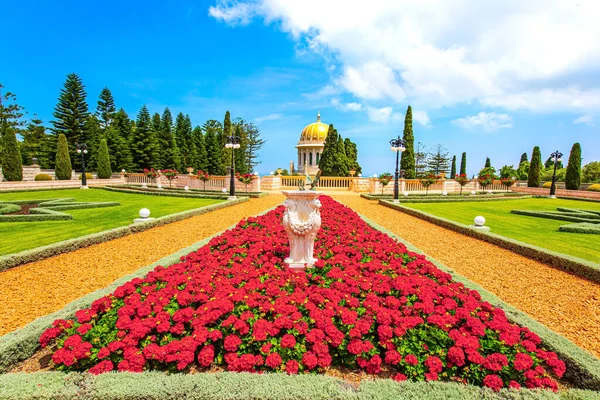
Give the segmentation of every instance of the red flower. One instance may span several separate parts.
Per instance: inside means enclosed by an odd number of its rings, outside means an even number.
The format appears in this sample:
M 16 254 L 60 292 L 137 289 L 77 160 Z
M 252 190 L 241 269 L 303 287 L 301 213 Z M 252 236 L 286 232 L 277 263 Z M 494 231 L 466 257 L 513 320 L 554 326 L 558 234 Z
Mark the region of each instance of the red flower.
M 404 357 L 404 361 L 409 365 L 416 366 L 418 363 L 418 359 L 416 356 L 412 354 L 409 354 Z
M 317 358 L 314 354 L 310 352 L 306 352 L 302 357 L 302 362 L 307 369 L 310 370 L 316 367 L 318 363 L 318 359 Z
M 508 365 L 508 360 L 506 356 L 500 353 L 493 353 L 486 358 L 483 364 L 485 368 L 494 371 L 500 371 L 504 367 Z
M 198 361 L 199 365 L 203 367 L 207 367 L 211 365 L 214 359 L 214 355 L 215 353 L 214 348 L 211 344 L 202 348 L 198 355 Z
M 486 376 L 483 380 L 483 382 L 484 386 L 488 387 L 495 391 L 499 391 L 503 386 L 503 382 L 501 378 L 500 377 L 496 375 L 491 374 Z
M 513 363 L 515 370 L 519 371 L 523 371 L 529 369 L 533 366 L 533 359 L 528 354 L 524 353 L 518 353 L 515 357 Z
M 235 352 L 239 346 L 242 342 L 240 338 L 238 336 L 234 335 L 229 335 L 225 338 L 224 342 L 224 346 L 225 350 L 231 352 Z
M 456 346 L 452 346 L 448 351 L 448 360 L 455 365 L 460 367 L 464 365 L 465 363 L 465 355 L 462 349 Z
M 287 360 L 285 368 L 287 373 L 290 374 L 297 374 L 299 369 L 299 363 L 295 360 Z
M 283 336 L 281 340 L 281 344 L 282 348 L 293 348 L 296 344 L 296 340 L 294 336 L 289 334 L 287 334 Z
M 268 366 L 274 369 L 280 366 L 282 362 L 282 360 L 281 356 L 277 353 L 272 353 L 267 356 L 265 363 Z

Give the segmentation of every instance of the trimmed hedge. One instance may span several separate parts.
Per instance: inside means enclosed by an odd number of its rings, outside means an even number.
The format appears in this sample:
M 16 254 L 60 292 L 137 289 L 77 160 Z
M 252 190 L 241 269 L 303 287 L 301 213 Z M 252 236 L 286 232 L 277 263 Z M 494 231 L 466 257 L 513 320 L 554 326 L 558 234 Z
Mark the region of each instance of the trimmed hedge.
M 247 198 L 239 198 L 237 199 L 169 215 L 151 220 L 147 222 L 129 225 L 60 242 L 17 253 L 0 256 L 0 272 L 17 266 L 22 264 L 41 260 L 53 256 L 119 238 L 130 234 L 147 230 L 159 226 L 185 219 L 196 215 L 200 215 L 211 211 L 244 202 L 250 200 Z
M 559 253 L 489 232 L 475 230 L 464 224 L 443 218 L 404 206 L 400 204 L 387 201 L 380 200 L 379 204 L 405 213 L 460 233 L 469 236 L 485 241 L 546 264 L 555 268 L 567 271 L 584 278 L 595 282 L 600 283 L 600 265 L 583 259 Z
M 58 199 L 43 199 L 17 200 L 10 203 L 15 205 L 20 204 L 38 204 L 38 208 L 33 208 L 29 210 L 30 214 L 18 215 L 0 215 L 0 222 L 34 222 L 54 220 L 70 220 L 74 218 L 70 215 L 59 210 L 69 210 L 93 208 L 120 206 L 119 202 L 74 202 L 74 198 L 60 198 Z M 0 214 L 2 214 L 2 210 L 0 207 Z M 14 211 L 19 211 L 20 207 L 18 209 Z
M 593 234 L 600 234 L 600 223 L 587 223 L 577 223 L 573 224 L 563 225 L 559 227 L 559 231 L 564 232 L 576 233 Z
M 0 215 L 5 214 L 7 214 L 20 211 L 21 207 L 19 205 L 12 203 L 0 203 Z
M 222 191 L 208 190 L 204 191 L 204 190 L 192 188 L 187 191 L 182 188 L 173 187 L 173 188 L 164 187 L 160 189 L 153 187 L 144 188 L 137 185 L 111 185 L 110 188 L 115 188 L 128 189 L 136 191 L 145 192 L 171 193 L 178 194 L 202 194 L 206 196 L 211 196 L 228 197 L 230 192 L 223 193 Z M 254 192 L 236 191 L 236 196 L 255 198 L 263 197 L 270 194 L 267 192 Z
M 600 222 L 600 215 L 597 214 L 588 210 L 564 209 L 562 210 L 570 210 L 568 211 L 546 211 L 524 210 L 511 210 L 510 213 L 515 214 L 550 219 L 574 222 L 593 222 L 595 221 Z
M 557 353 L 568 366 L 564 378 L 574 383 L 579 387 L 589 389 L 600 390 L 600 360 L 587 351 L 582 349 L 569 340 L 551 330 L 530 316 L 505 302 L 479 285 L 469 280 L 431 257 L 426 258 L 443 271 L 449 273 L 455 281 L 462 283 L 467 287 L 480 293 L 483 300 L 487 301 L 494 306 L 502 308 L 510 321 L 528 328 L 541 338 L 546 348 Z M 365 217 L 361 216 L 368 224 L 381 231 L 400 242 L 405 244 L 410 251 L 424 254 L 423 252 L 390 231 Z
M 0 398 L 9 400 L 16 399 L 146 399 L 266 399 L 280 400 L 295 399 L 359 399 L 363 400 L 408 399 L 520 399 L 579 399 L 600 400 L 600 396 L 595 392 L 577 389 L 560 392 L 504 389 L 497 393 L 470 385 L 434 382 L 406 382 L 398 383 L 388 379 L 365 380 L 357 387 L 338 379 L 321 375 L 304 375 L 229 373 L 168 374 L 157 372 L 131 373 L 108 373 L 95 376 L 89 374 L 52 372 L 12 373 L 0 375 Z M 57 318 L 72 318 L 76 310 L 89 306 L 94 300 L 114 291 L 117 287 L 134 278 L 143 276 L 158 265 L 168 266 L 179 261 L 181 257 L 209 242 L 211 237 L 182 250 L 115 282 L 110 286 L 76 300 L 57 312 L 40 318 L 24 327 L 0 338 L 0 371 L 5 371 L 17 362 L 31 356 L 37 348 L 39 335 Z M 581 385 L 592 389 L 600 389 L 600 374 L 597 370 L 599 361 L 564 338 L 549 330 L 522 312 L 510 306 L 492 294 L 450 270 L 435 260 L 431 260 L 439 268 L 453 275 L 454 279 L 479 292 L 485 300 L 498 307 L 502 307 L 513 322 L 527 326 L 542 338 L 546 346 L 553 344 L 572 354 L 567 357 L 561 356 L 572 370 L 566 370 L 574 379 L 582 378 Z M 382 227 L 363 217 L 367 223 L 406 244 L 411 251 L 420 251 Z
M 592 184 L 586 189 L 589 191 L 600 192 L 600 184 Z
M 437 196 L 426 196 L 422 195 L 408 196 L 399 196 L 399 203 L 435 203 L 458 202 L 481 202 L 498 201 L 517 200 L 531 198 L 531 195 L 521 194 L 504 195 L 502 194 L 496 194 L 494 195 L 477 195 L 473 196 L 469 195 Z M 362 197 L 369 200 L 381 200 L 392 201 L 392 197 L 388 196 L 375 196 L 367 194 L 361 194 Z
M 41 174 L 37 174 L 34 178 L 34 181 L 49 181 L 53 180 L 52 176 L 48 174 L 42 173 Z
M 5 400 L 54 399 L 110 400 L 164 400 L 168 399 L 209 400 L 238 399 L 290 400 L 294 399 L 303 400 L 408 400 L 420 399 L 441 400 L 474 399 L 497 400 L 503 399 L 518 400 L 600 400 L 600 395 L 594 392 L 574 389 L 560 392 L 504 389 L 496 393 L 489 389 L 454 383 L 426 382 L 397 382 L 387 379 L 365 380 L 355 387 L 342 379 L 319 375 L 302 375 L 235 373 L 224 372 L 218 373 L 180 374 L 169 375 L 157 372 L 135 373 L 107 373 L 96 376 L 85 374 L 49 372 L 0 375 L 0 395 Z
M 130 193 L 146 195 L 161 196 L 171 197 L 188 198 L 201 198 L 208 199 L 227 200 L 229 196 L 223 195 L 212 195 L 208 194 L 204 195 L 193 193 L 186 192 L 180 193 L 169 192 L 164 189 L 163 190 L 155 189 L 132 189 L 131 187 L 115 186 L 107 186 L 102 188 L 103 190 L 114 191 L 112 192 Z

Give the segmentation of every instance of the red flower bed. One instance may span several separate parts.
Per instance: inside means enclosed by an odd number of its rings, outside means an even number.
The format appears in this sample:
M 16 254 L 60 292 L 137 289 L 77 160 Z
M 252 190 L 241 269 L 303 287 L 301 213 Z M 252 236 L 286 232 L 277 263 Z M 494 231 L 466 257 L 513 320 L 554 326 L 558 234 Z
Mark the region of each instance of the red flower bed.
M 319 261 L 315 268 L 302 272 L 291 272 L 282 261 L 288 253 L 287 240 L 282 224 L 282 207 L 257 218 L 249 218 L 169 268 L 158 267 L 143 279 L 137 278 L 120 287 L 111 295 L 95 301 L 89 309 L 77 311 L 75 321 L 58 321 L 39 338 L 42 345 L 56 344 L 53 361 L 60 370 L 87 370 L 91 372 L 159 370 L 173 371 L 221 365 L 232 371 L 284 371 L 288 373 L 319 372 L 331 365 L 362 369 L 371 374 L 387 373 L 397 379 L 458 381 L 487 386 L 495 390 L 505 387 L 557 387 L 554 377 L 563 375 L 566 365 L 553 353 L 544 351 L 539 337 L 527 329 L 509 323 L 503 311 L 482 301 L 478 293 L 453 280 L 420 255 L 411 252 L 388 236 L 368 226 L 350 209 L 326 197 L 321 197 L 323 225 L 314 245 Z

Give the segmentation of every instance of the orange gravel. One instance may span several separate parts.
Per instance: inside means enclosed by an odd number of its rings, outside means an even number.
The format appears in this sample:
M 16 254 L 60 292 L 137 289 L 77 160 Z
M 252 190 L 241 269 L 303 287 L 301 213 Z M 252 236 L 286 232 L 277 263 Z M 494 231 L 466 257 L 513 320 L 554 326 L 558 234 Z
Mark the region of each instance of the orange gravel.
M 114 240 L 17 267 L 0 273 L 0 336 L 23 326 L 41 316 L 57 311 L 72 301 L 89 293 L 107 286 L 117 279 L 219 232 L 236 223 L 243 218 L 255 215 L 284 201 L 285 197 L 280 194 L 272 194 L 265 197 L 228 207 Z
M 378 205 L 377 201 L 371 201 L 355 196 L 337 196 L 333 194 L 334 198 L 400 236 L 430 256 L 438 260 L 455 271 L 500 297 L 504 301 L 523 311 L 556 332 L 566 337 L 581 347 L 600 357 L 600 285 L 540 263 L 494 245 L 468 237 L 398 211 Z

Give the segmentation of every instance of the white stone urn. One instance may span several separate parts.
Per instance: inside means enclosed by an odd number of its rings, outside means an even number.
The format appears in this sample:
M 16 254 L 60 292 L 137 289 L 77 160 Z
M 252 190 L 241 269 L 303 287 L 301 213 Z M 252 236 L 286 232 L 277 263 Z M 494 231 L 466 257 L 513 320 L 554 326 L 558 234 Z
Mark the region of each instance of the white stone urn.
M 321 226 L 321 218 L 320 213 L 321 203 L 318 199 L 320 192 L 307 190 L 303 191 L 298 190 L 294 191 L 281 191 L 287 198 L 284 203 L 285 210 L 283 221 L 284 228 L 288 236 L 290 245 L 290 256 L 284 260 L 292 269 L 301 269 L 312 266 L 317 261 L 314 257 L 314 243 L 316 235 Z

